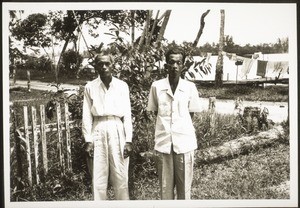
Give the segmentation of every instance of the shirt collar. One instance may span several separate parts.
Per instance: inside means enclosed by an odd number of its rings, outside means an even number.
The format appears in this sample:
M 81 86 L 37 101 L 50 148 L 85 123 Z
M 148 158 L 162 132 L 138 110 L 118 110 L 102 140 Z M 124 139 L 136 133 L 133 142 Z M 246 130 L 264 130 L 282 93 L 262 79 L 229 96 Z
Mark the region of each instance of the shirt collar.
M 162 87 L 162 89 L 171 89 L 170 86 L 169 77 L 167 74 L 167 78 L 166 76 L 164 83 Z M 179 91 L 184 91 L 185 88 L 183 87 L 185 86 L 182 78 L 179 78 L 179 81 L 176 89 L 181 90 Z
M 168 75 L 164 80 L 162 87 L 162 90 L 167 90 L 167 94 L 169 94 L 172 98 L 175 94 L 174 95 L 171 89 L 169 80 Z M 184 86 L 185 86 L 182 78 L 179 78 L 179 80 L 175 93 L 178 89 L 180 91 L 184 91 Z
M 116 78 L 112 76 L 112 79 L 110 83 L 110 87 L 114 86 L 115 84 L 115 80 Z M 100 77 L 100 75 L 98 75 L 98 79 L 97 77 L 100 87 L 101 85 L 105 86 L 103 82 Z

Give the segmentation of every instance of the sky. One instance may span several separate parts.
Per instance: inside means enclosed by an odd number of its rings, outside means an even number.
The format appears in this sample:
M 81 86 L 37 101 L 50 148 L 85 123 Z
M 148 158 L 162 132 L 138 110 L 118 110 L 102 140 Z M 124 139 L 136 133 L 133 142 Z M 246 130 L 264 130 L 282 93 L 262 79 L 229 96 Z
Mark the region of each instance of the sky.
M 296 4 L 280 3 L 282 4 L 258 3 L 185 3 L 105 3 L 86 3 L 82 4 L 78 3 L 42 3 L 26 4 L 19 3 L 13 4 L 12 8 L 25 10 L 23 17 L 30 13 L 43 12 L 48 12 L 49 10 L 86 9 L 154 9 L 153 15 L 156 15 L 156 11 L 160 9 L 160 15 L 167 9 L 171 9 L 172 11 L 165 33 L 165 38 L 170 42 L 174 41 L 180 44 L 184 41 L 193 42 L 197 34 L 200 27 L 200 20 L 201 16 L 207 9 L 211 10 L 205 19 L 205 26 L 201 37 L 198 46 L 208 43 L 218 43 L 220 32 L 220 9 L 225 9 L 225 34 L 233 37 L 233 42 L 242 46 L 248 44 L 254 45 L 264 43 L 273 43 L 277 42 L 278 38 L 295 37 L 296 31 Z M 108 28 L 100 27 L 99 31 L 100 37 L 95 39 L 90 36 L 86 32 L 84 36 L 88 45 L 100 44 L 102 42 L 107 43 L 111 42 L 111 37 L 103 34 Z M 82 41 L 82 48 L 86 47 Z
M 245 5 L 240 4 L 235 6 L 225 7 L 225 19 L 224 34 L 232 36 L 235 43 L 242 45 L 248 44 L 272 43 L 276 42 L 278 38 L 288 37 L 292 31 L 292 14 L 291 9 L 287 6 L 285 7 L 281 5 Z M 189 10 L 175 9 L 172 11 L 169 23 L 165 34 L 166 38 L 180 41 L 187 40 L 193 41 L 195 38 L 199 29 L 201 16 L 207 9 L 196 8 L 188 9 Z M 216 9 L 212 6 L 209 13 L 205 18 L 205 27 L 202 35 L 200 39 L 200 45 L 207 42 L 211 43 L 213 42 L 217 43 L 219 41 L 220 31 L 219 32 L 221 14 L 220 13 L 220 9 Z

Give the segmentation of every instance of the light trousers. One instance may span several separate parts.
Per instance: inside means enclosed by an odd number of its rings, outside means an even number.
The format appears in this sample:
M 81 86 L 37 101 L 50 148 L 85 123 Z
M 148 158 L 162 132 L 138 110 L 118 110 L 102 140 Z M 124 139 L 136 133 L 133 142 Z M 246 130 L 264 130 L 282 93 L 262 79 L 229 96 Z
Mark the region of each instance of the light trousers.
M 157 152 L 157 160 L 156 162 L 159 179 L 160 185 L 160 195 L 162 200 L 171 200 L 175 199 L 174 189 L 176 186 L 176 191 L 177 199 L 191 199 L 191 189 L 193 174 L 194 154 L 194 150 L 187 153 L 181 154 L 176 154 L 173 150 L 168 154 Z
M 117 200 L 129 200 L 128 181 L 128 177 L 129 157 L 124 160 L 123 153 L 125 142 L 125 136 L 123 124 L 120 118 L 111 116 L 112 117 L 101 117 L 94 119 L 93 128 L 94 149 L 93 170 L 93 184 L 94 200 L 107 200 L 107 193 L 108 181 L 109 179 L 114 190 L 114 195 Z

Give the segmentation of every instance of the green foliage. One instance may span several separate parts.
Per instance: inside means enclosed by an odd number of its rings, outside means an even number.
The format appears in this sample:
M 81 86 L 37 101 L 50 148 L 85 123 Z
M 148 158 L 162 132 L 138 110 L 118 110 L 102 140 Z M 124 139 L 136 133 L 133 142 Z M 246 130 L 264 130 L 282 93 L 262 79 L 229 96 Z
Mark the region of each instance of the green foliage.
M 51 72 L 52 70 L 52 61 L 48 58 L 44 56 L 38 57 L 40 58 L 29 56 L 27 56 L 27 58 L 25 60 L 24 64 L 23 64 L 17 68 L 33 70 L 38 70 L 42 72 Z
M 47 47 L 51 45 L 51 38 L 46 35 L 44 30 L 45 30 L 46 25 L 47 21 L 47 15 L 38 13 L 36 14 L 32 14 L 18 24 L 14 25 L 14 26 L 11 30 L 12 36 L 13 36 L 18 40 L 23 40 L 25 45 L 28 46 L 38 46 Z
M 76 76 L 79 70 L 81 64 L 83 60 L 83 58 L 78 52 L 71 50 L 67 50 L 69 51 L 64 52 L 62 56 L 62 61 L 60 67 L 60 73 L 69 76 Z

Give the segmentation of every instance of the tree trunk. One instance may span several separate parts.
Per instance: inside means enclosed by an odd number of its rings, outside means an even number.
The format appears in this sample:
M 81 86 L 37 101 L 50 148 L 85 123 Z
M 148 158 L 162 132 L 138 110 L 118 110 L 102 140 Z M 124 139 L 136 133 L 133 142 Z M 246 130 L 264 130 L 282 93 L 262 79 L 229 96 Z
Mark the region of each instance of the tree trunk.
M 255 150 L 261 147 L 271 146 L 276 141 L 282 140 L 282 136 L 284 132 L 283 126 L 279 125 L 267 131 L 261 132 L 256 135 L 249 136 L 245 136 L 237 139 L 226 142 L 219 146 L 207 148 L 202 150 L 195 150 L 195 164 L 204 163 L 209 163 L 226 159 L 231 158 L 240 154 L 244 154 L 252 150 Z M 157 153 L 153 150 L 148 151 L 140 153 L 140 157 L 141 156 L 148 159 L 155 159 Z
M 261 147 L 265 147 L 270 145 L 275 142 L 281 139 L 283 134 L 284 134 L 284 130 L 282 126 L 277 126 L 267 131 L 261 132 L 256 135 L 242 137 L 235 140 L 229 141 L 221 145 L 216 147 L 212 147 L 201 150 L 197 150 L 195 153 L 195 164 L 204 163 L 208 163 L 225 159 L 232 158 L 240 154 L 244 154 L 252 150 L 255 150 Z
M 135 35 L 135 19 L 134 21 L 135 17 L 135 10 L 131 10 L 131 37 L 132 47 L 134 45 Z
M 64 44 L 63 48 L 61 52 L 57 63 L 55 72 L 56 78 L 56 84 L 59 84 L 59 79 L 58 81 L 59 73 L 59 68 L 60 62 L 62 55 L 65 51 L 69 42 L 70 38 L 70 35 L 68 35 Z
M 158 21 L 159 10 L 158 9 L 156 16 L 156 17 L 152 26 L 150 33 L 149 32 L 148 38 L 146 43 L 146 47 L 149 46 L 152 39 L 153 34 Z
M 148 32 L 150 23 L 150 12 L 148 9 L 147 14 L 147 18 L 144 28 L 143 32 L 141 36 L 138 44 L 137 49 L 140 50 L 143 45 L 144 39 L 145 41 L 147 34 L 148 36 Z
M 147 26 L 148 24 L 146 31 L 144 38 L 145 38 L 145 42 L 144 46 L 147 47 L 149 44 L 151 36 L 150 37 L 151 22 L 151 17 L 153 13 L 153 10 L 149 10 L 148 13 L 147 18 L 146 22 L 147 20 Z
M 197 36 L 193 44 L 193 48 L 195 48 L 197 45 L 203 32 L 203 31 L 205 24 L 204 18 L 205 18 L 210 11 L 211 10 L 207 10 L 206 12 L 202 14 L 200 21 L 200 28 L 198 32 Z
M 223 56 L 222 54 L 224 42 L 224 31 L 225 15 L 225 11 L 223 10 L 221 10 L 221 18 L 220 31 L 219 46 L 218 53 L 218 57 L 216 67 L 215 83 L 216 87 L 221 87 L 223 84 Z
M 164 35 L 166 28 L 167 25 L 171 14 L 171 10 L 167 10 L 164 15 L 164 19 L 158 35 L 157 42 L 160 45 Z

